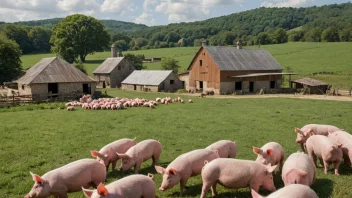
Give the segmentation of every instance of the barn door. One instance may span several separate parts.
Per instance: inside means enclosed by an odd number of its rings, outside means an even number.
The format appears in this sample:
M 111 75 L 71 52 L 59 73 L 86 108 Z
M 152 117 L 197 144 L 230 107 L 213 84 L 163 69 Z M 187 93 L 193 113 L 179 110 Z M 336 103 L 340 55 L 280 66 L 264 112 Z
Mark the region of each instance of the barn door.
M 254 91 L 254 82 L 249 82 L 249 92 L 253 93 Z

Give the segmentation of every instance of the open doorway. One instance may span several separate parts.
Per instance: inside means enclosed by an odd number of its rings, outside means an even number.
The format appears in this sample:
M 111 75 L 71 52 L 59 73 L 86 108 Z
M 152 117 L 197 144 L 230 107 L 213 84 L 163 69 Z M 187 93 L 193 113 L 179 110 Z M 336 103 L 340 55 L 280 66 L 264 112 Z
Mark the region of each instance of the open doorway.
M 48 83 L 48 93 L 54 94 L 58 94 L 58 83 Z
M 202 89 L 203 89 L 203 81 L 199 81 L 199 88 Z
M 135 84 L 134 86 L 134 90 L 137 90 L 137 86 Z
M 103 83 L 103 88 L 106 88 L 106 84 L 104 80 Z
M 254 92 L 254 82 L 249 82 L 249 92 L 252 93 Z
M 276 87 L 276 81 L 270 81 L 270 87 L 271 89 L 275 89 Z
M 83 84 L 83 93 L 86 94 L 91 94 L 90 84 Z

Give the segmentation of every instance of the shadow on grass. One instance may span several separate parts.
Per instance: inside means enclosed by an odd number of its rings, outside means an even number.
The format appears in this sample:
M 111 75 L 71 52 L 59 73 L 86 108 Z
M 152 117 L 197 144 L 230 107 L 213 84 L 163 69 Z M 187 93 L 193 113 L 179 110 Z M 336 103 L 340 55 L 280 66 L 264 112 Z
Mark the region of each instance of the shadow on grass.
M 85 63 L 88 64 L 100 64 L 104 62 L 106 60 L 102 59 L 100 60 L 86 60 Z
M 348 176 L 352 175 L 351 167 L 350 167 L 343 162 L 342 162 L 339 168 L 339 173 L 340 175 L 344 175 Z
M 318 197 L 331 197 L 331 195 L 333 191 L 333 181 L 331 179 L 323 178 L 318 178 L 312 186 L 311 186 L 313 190 L 317 193 Z
M 201 193 L 202 185 L 203 184 L 197 184 L 192 186 L 188 186 L 187 183 L 185 189 L 183 193 L 183 197 L 188 196 L 195 197 L 199 197 Z M 178 184 L 173 187 L 173 188 L 177 188 L 178 189 L 177 192 L 172 193 L 172 197 L 180 197 L 180 191 L 179 193 L 180 188 L 179 185 L 180 187 L 179 182 Z

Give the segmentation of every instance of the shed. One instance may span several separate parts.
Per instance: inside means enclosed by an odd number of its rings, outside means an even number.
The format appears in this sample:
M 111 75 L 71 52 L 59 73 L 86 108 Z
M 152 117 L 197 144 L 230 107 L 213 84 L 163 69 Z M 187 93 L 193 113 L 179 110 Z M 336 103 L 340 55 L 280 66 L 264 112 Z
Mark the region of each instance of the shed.
M 326 94 L 327 89 L 328 91 L 329 84 L 319 81 L 315 79 L 309 78 L 303 78 L 295 80 L 294 80 L 290 82 L 291 87 L 293 87 L 297 89 L 307 89 L 307 92 L 310 94 Z
M 183 89 L 188 90 L 189 90 L 189 71 L 184 71 L 186 72 L 178 73 L 177 75 L 181 82 L 182 82 L 183 88 Z
M 149 91 L 156 92 L 160 91 L 169 92 L 174 92 L 178 90 L 178 89 L 182 89 L 182 83 L 177 77 L 175 73 L 171 70 L 136 70 L 122 82 L 122 86 L 121 88 L 125 90 L 132 90 Z
M 49 58 L 44 58 L 39 62 L 27 70 L 23 76 L 18 79 L 14 81 L 18 86 L 18 91 L 20 95 L 32 95 L 32 99 L 50 97 L 57 95 L 64 94 L 71 94 L 78 93 L 93 94 L 95 90 L 96 86 L 96 81 L 88 76 L 78 69 L 64 60 L 57 57 L 51 57 Z

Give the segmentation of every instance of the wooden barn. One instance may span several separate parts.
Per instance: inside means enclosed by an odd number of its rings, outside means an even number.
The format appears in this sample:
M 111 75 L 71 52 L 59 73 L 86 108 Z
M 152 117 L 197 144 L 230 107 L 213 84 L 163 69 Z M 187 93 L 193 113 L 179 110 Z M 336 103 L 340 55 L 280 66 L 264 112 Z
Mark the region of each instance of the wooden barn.
M 282 66 L 272 57 L 270 53 L 265 50 L 259 49 L 242 49 L 242 45 L 239 41 L 237 47 L 213 46 L 206 46 L 203 41 L 203 44 L 191 62 L 187 70 L 189 71 L 189 89 L 206 92 L 207 91 L 212 91 L 216 94 L 226 94 L 234 92 L 249 93 L 255 93 L 260 91 L 260 89 L 278 89 L 281 87 L 283 71 Z
M 96 86 L 96 81 L 88 76 L 78 69 L 64 60 L 57 57 L 53 57 L 49 58 L 44 58 L 39 62 L 27 70 L 24 75 L 15 81 L 14 81 L 18 86 L 18 93 L 21 95 L 31 95 L 33 99 L 42 98 L 48 97 L 48 96 L 52 97 L 56 95 L 67 94 L 67 95 L 76 93 L 93 94 L 95 90 Z
M 121 87 L 121 82 L 135 70 L 135 69 L 134 65 L 125 58 L 123 57 L 118 57 L 118 53 L 115 46 L 113 44 L 111 50 L 112 54 L 112 58 L 107 58 L 102 64 L 93 71 L 94 77 L 94 78 L 98 83 L 97 87 L 102 88 L 114 88 Z
M 326 94 L 326 92 L 328 89 L 329 85 L 326 83 L 310 78 L 302 78 L 300 79 L 294 80 L 289 83 L 291 83 L 290 86 L 297 89 L 297 90 L 301 90 L 305 89 L 304 91 L 309 94 Z
M 178 78 L 175 73 L 171 70 L 135 70 L 132 74 L 125 79 L 121 84 L 122 84 L 121 89 L 126 90 L 133 90 L 146 91 L 157 92 L 161 91 L 168 92 L 174 92 L 178 90 L 178 89 L 182 89 L 182 83 Z

